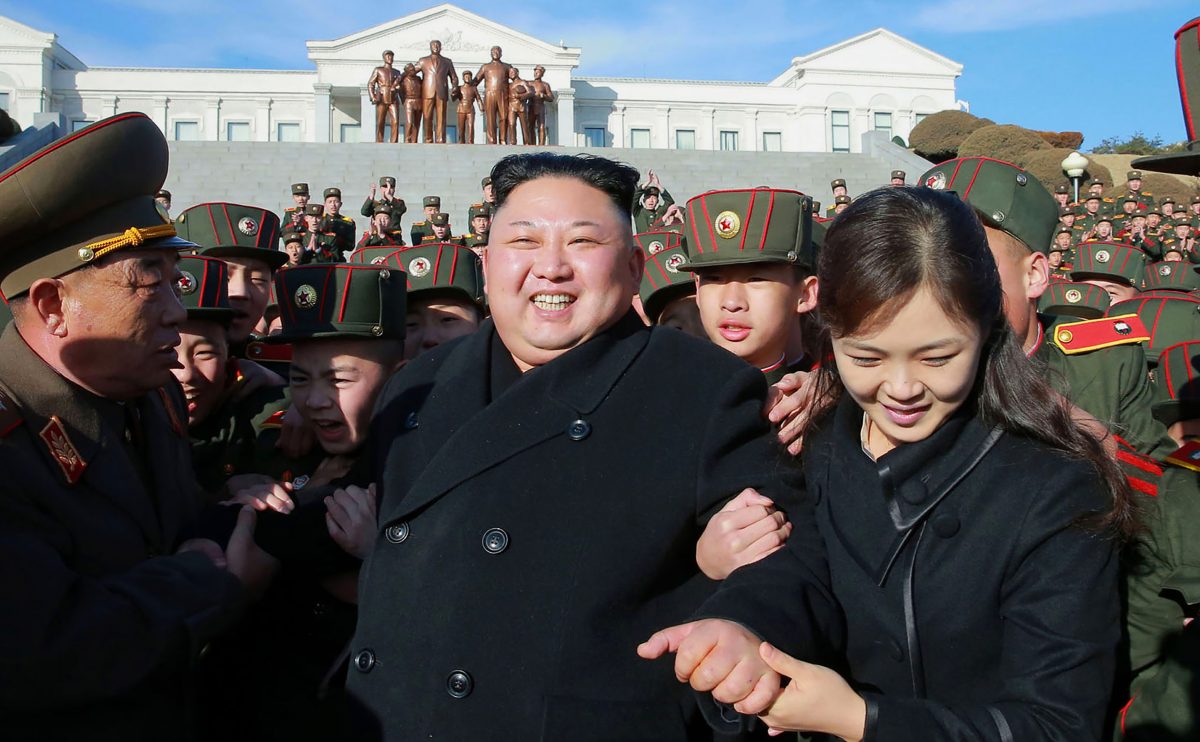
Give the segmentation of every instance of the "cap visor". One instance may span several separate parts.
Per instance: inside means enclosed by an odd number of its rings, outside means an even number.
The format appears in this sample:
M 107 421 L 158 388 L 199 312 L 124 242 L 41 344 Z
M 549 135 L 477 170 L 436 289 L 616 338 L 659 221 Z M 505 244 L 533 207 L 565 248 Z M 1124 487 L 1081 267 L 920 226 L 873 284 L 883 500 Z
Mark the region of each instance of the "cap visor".
M 1144 170 L 1165 173 L 1195 176 L 1200 176 L 1200 151 L 1192 151 L 1170 154 L 1147 156 L 1133 160 L 1132 164 Z
M 200 253 L 206 257 L 229 258 L 243 258 L 260 260 L 269 265 L 273 270 L 282 267 L 288 260 L 287 254 L 281 251 L 262 248 L 231 246 L 205 247 Z

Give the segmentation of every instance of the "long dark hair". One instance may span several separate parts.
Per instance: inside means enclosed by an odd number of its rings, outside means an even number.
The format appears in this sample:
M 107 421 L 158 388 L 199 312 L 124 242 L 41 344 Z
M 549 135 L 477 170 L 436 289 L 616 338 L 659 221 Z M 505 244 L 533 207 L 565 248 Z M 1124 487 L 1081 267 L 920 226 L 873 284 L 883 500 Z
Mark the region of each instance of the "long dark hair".
M 898 187 L 875 190 L 858 198 L 836 218 L 826 235 L 818 263 L 819 294 L 818 309 L 823 326 L 821 359 L 832 356 L 832 338 L 868 331 L 888 320 L 918 290 L 926 287 L 948 315 L 977 325 L 985 340 L 970 403 L 983 422 L 1039 442 L 1092 465 L 1113 496 L 1113 508 L 1090 524 L 1122 540 L 1136 533 L 1138 521 L 1133 495 L 1121 470 L 1096 437 L 1073 421 L 1070 403 L 1041 377 L 1020 346 L 1004 314 L 1001 279 L 982 224 L 972 208 L 954 194 L 926 188 Z M 845 391 L 832 360 L 819 370 L 815 406 L 810 420 L 817 425 Z

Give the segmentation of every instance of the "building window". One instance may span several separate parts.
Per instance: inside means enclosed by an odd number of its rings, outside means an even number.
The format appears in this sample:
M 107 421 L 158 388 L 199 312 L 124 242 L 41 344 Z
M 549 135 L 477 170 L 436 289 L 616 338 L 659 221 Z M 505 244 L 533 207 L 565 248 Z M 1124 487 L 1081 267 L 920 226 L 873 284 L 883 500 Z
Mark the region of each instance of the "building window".
M 605 147 L 607 142 L 607 132 L 606 128 L 600 127 L 585 127 L 584 132 L 585 146 L 590 147 Z
M 719 133 L 719 149 L 723 151 L 737 151 L 739 148 L 739 131 L 721 130 Z
M 77 132 L 95 122 L 91 121 L 93 120 L 81 119 L 71 121 L 71 132 Z
M 649 149 L 651 146 L 650 129 L 644 128 L 630 129 L 630 147 L 636 149 Z
M 174 139 L 177 141 L 198 141 L 200 137 L 199 133 L 200 129 L 199 121 L 176 121 L 174 124 Z
M 447 125 L 446 129 L 445 142 L 450 143 L 454 143 L 458 142 L 457 125 Z
M 689 129 L 678 129 L 675 133 L 675 147 L 679 150 L 696 150 L 696 137 L 695 130 Z
M 8 112 L 10 101 L 10 94 L 7 92 L 0 92 L 0 108 Z
M 892 135 L 892 114 L 889 112 L 876 112 L 874 115 L 874 130 L 881 132 L 890 139 Z
M 343 143 L 358 143 L 360 140 L 360 126 L 356 124 L 341 124 L 340 129 L 340 137 L 339 141 Z
M 250 122 L 229 121 L 226 125 L 226 140 L 231 142 L 236 141 L 250 141 L 251 135 Z
M 782 134 L 779 132 L 763 132 L 763 137 L 762 150 L 769 152 L 782 152 Z
M 850 152 L 850 115 L 848 111 L 831 111 L 831 128 L 832 152 Z
M 276 128 L 276 140 L 280 142 L 301 142 L 301 128 L 299 123 L 295 122 L 278 122 Z

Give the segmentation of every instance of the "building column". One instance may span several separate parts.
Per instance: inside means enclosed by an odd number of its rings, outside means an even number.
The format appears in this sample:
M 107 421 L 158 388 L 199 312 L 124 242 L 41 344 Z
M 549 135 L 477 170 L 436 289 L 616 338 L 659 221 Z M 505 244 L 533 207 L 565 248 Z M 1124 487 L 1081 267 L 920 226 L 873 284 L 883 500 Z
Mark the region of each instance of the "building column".
M 314 111 L 313 142 L 331 142 L 331 109 L 332 103 L 331 98 L 332 86 L 327 83 L 316 83 L 314 87 Z
M 158 97 L 153 99 L 153 105 L 151 115 L 152 120 L 158 125 L 168 139 L 172 138 L 168 131 L 168 113 L 169 99 L 166 97 Z
M 221 98 L 216 98 L 208 101 L 204 115 L 203 123 L 203 127 L 206 134 L 205 141 L 220 141 L 224 139 L 220 130 L 220 112 Z
M 14 91 L 15 100 L 10 105 L 10 113 L 24 129 L 32 125 L 36 114 L 48 111 L 46 104 L 47 98 L 45 89 L 40 88 L 19 88 Z
M 368 86 L 364 84 L 360 86 L 360 142 L 375 142 L 375 108 L 370 99 Z M 447 110 L 449 111 L 451 104 L 448 102 Z
M 254 141 L 267 142 L 273 139 L 272 133 L 273 119 L 273 99 L 268 98 L 256 109 L 254 126 L 255 130 L 254 135 Z
M 612 146 L 618 148 L 627 146 L 625 142 L 625 116 L 626 106 L 623 104 L 615 104 L 613 107 L 613 114 L 610 118 L 610 131 L 613 137 Z
M 575 132 L 575 90 L 569 87 L 555 91 L 557 97 L 556 108 L 556 135 L 554 143 L 560 146 L 573 146 L 577 144 Z
M 118 112 L 118 106 L 119 98 L 115 96 L 107 97 L 102 99 L 102 104 L 104 107 L 104 116 L 106 117 L 115 116 Z
M 707 128 L 707 136 L 704 141 L 707 141 L 708 146 L 702 148 L 711 151 L 719 150 L 718 134 L 715 124 L 715 118 L 716 108 L 706 108 L 702 111 L 705 116 L 705 121 Z
M 655 128 L 659 128 L 661 132 L 659 136 L 659 148 L 668 149 L 672 147 L 671 139 L 670 120 L 670 114 L 671 110 L 670 106 L 661 106 L 658 111 L 660 115 L 659 120 L 660 125 Z M 654 139 L 652 136 L 651 146 L 655 147 Z
M 747 151 L 761 151 L 761 137 L 758 124 L 759 112 L 757 109 L 747 108 L 746 113 L 747 128 L 750 138 L 749 147 L 741 147 Z

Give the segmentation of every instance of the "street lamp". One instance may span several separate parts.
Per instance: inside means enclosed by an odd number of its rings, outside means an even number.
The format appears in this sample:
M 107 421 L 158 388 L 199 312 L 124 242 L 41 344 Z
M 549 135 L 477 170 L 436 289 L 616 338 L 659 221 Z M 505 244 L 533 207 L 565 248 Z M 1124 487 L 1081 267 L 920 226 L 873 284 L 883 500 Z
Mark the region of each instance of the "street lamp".
M 1071 178 L 1074 188 L 1074 202 L 1078 204 L 1079 198 L 1079 180 L 1083 175 L 1089 163 L 1088 160 L 1075 150 L 1061 162 L 1061 169 Z

